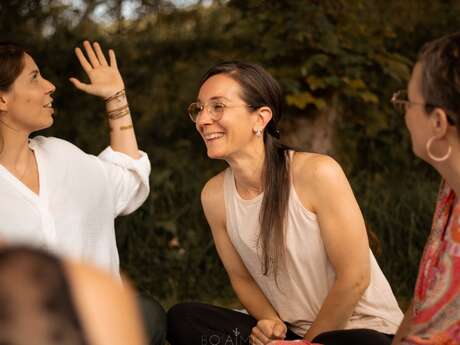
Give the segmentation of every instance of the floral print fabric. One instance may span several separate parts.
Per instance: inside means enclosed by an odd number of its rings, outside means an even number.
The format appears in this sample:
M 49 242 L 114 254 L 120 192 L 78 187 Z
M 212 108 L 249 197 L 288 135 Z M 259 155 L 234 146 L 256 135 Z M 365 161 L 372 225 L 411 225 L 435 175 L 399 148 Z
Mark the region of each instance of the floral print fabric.
M 432 345 L 449 345 L 460 344 L 460 205 L 453 190 L 444 181 L 441 185 L 432 225 L 432 229 L 421 260 L 413 301 L 413 315 L 411 321 L 411 328 L 408 335 L 403 340 L 403 344 Z

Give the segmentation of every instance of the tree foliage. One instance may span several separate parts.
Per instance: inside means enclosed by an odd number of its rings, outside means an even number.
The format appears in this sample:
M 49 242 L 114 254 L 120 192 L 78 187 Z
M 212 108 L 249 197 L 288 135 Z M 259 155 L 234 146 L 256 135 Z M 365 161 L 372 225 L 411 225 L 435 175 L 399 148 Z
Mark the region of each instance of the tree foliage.
M 200 3 L 180 9 L 167 0 L 83 0 L 79 8 L 57 0 L 14 0 L 0 3 L 0 20 L 1 38 L 23 42 L 30 47 L 44 74 L 57 85 L 56 100 L 57 112 L 55 126 L 44 134 L 68 139 L 87 151 L 95 154 L 108 144 L 108 136 L 101 102 L 74 90 L 67 80 L 68 76 L 83 76 L 72 51 L 85 37 L 115 49 L 126 84 L 140 144 L 152 160 L 151 196 L 136 214 L 117 220 L 117 234 L 123 268 L 142 291 L 172 302 L 185 299 L 218 300 L 232 299 L 232 294 L 228 280 L 218 259 L 200 205 L 200 190 L 207 179 L 225 166 L 221 163 L 208 160 L 202 144 L 185 112 L 187 105 L 196 98 L 198 80 L 205 70 L 218 61 L 236 59 L 258 62 L 267 68 L 280 82 L 285 92 L 285 112 L 281 130 L 287 143 L 308 150 L 317 150 L 334 156 L 346 170 L 371 231 L 380 239 L 379 261 L 397 294 L 403 299 L 411 295 L 421 249 L 428 233 L 439 178 L 424 164 L 413 157 L 403 118 L 395 115 L 389 103 L 392 92 L 405 87 L 418 50 L 423 42 L 449 32 L 456 27 L 460 10 L 457 1 L 340 0 L 278 1 L 245 0 L 215 1 L 209 6 Z M 132 13 L 126 14 L 127 5 Z

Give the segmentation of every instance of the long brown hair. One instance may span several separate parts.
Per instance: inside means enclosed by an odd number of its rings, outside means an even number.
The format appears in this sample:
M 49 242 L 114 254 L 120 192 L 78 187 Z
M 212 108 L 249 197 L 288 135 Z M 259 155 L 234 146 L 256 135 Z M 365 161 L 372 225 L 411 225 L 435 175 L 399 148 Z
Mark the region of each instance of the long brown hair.
M 14 82 L 21 73 L 24 68 L 24 54 L 26 53 L 25 49 L 18 45 L 13 43 L 0 42 L 0 91 L 4 92 L 8 92 Z M 0 153 L 2 152 L 4 143 L 3 144 L 3 139 L 0 134 Z
M 240 85 L 242 91 L 241 98 L 254 111 L 263 106 L 269 107 L 272 112 L 272 118 L 264 130 L 264 136 L 265 160 L 262 178 L 264 194 L 259 219 L 260 225 L 259 244 L 262 250 L 262 269 L 264 276 L 272 273 L 277 276 L 278 269 L 284 257 L 285 245 L 285 225 L 290 189 L 288 155 L 289 148 L 281 143 L 277 125 L 282 116 L 282 91 L 277 81 L 259 65 L 255 64 L 237 61 L 219 63 L 206 72 L 201 81 L 200 86 L 213 75 L 224 74 L 230 77 Z

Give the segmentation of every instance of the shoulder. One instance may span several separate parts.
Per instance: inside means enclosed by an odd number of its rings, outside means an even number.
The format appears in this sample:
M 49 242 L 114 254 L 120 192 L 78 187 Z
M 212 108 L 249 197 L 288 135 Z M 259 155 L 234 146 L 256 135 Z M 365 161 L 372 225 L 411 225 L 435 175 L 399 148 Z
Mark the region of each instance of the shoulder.
M 141 321 L 134 292 L 129 283 L 122 284 L 114 279 L 110 274 L 88 265 L 72 261 L 65 261 L 64 264 L 65 273 L 68 278 L 75 305 L 87 335 L 91 343 L 98 344 L 109 343 L 115 345 L 129 343 L 135 345 L 144 343 Z
M 219 201 L 223 197 L 225 170 L 224 170 L 207 181 L 202 190 L 201 195 L 201 200 L 203 204 L 213 203 Z
M 37 136 L 29 140 L 31 145 L 39 148 L 46 151 L 58 151 L 72 152 L 82 154 L 86 154 L 82 150 L 73 144 L 68 141 L 55 137 L 51 137 Z
M 330 201 L 332 195 L 343 192 L 343 188 L 348 188 L 348 181 L 339 163 L 329 156 L 325 155 L 312 153 L 296 152 L 293 157 L 293 161 L 291 167 L 294 187 L 304 207 L 316 213 L 323 203 Z
M 338 162 L 331 157 L 326 155 L 312 153 L 296 152 L 293 157 L 292 168 L 292 173 L 295 180 L 301 184 L 318 184 L 328 183 L 338 178 L 344 178 L 344 173 Z
M 225 221 L 225 209 L 224 186 L 225 170 L 224 170 L 207 181 L 201 192 L 201 201 L 205 215 L 212 228 L 211 222 L 212 224 L 219 223 L 221 226 Z

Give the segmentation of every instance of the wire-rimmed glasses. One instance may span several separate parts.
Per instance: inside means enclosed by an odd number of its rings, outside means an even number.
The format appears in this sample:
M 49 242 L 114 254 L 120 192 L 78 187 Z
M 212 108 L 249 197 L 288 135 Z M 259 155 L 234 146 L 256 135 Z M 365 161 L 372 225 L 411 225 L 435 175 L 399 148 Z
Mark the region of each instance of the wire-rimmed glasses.
M 246 104 L 236 105 L 227 105 L 220 101 L 210 101 L 210 102 L 203 104 L 199 102 L 194 102 L 189 105 L 188 110 L 188 114 L 191 120 L 196 123 L 198 118 L 203 111 L 206 110 L 210 116 L 213 121 L 219 121 L 222 117 L 226 108 L 246 107 L 251 108 L 251 106 Z

